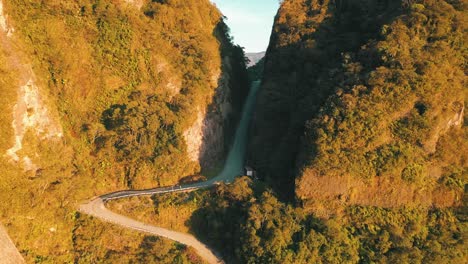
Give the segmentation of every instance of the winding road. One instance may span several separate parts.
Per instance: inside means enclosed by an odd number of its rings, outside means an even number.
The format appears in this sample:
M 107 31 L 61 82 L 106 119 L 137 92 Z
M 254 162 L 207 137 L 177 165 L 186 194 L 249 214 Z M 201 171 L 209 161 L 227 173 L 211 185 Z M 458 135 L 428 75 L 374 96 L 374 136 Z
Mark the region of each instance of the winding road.
M 256 95 L 261 82 L 256 81 L 252 85 L 245 104 L 240 122 L 236 132 L 234 142 L 230 150 L 222 172 L 214 178 L 208 181 L 181 186 L 175 186 L 143 190 L 130 190 L 114 192 L 97 197 L 79 207 L 81 212 L 95 217 L 107 222 L 119 225 L 123 227 L 132 229 L 158 236 L 164 237 L 178 242 L 194 248 L 200 256 L 209 263 L 214 264 L 223 262 L 219 254 L 215 253 L 214 251 L 191 235 L 174 231 L 156 226 L 149 225 L 115 213 L 109 210 L 105 206 L 105 202 L 110 200 L 119 199 L 136 196 L 146 196 L 165 193 L 187 192 L 210 187 L 219 182 L 231 183 L 235 177 L 242 174 L 245 158 L 248 128 L 251 118 L 254 106 Z
M 4 227 L 0 224 L 0 263 L 5 264 L 21 264 L 25 263 L 25 262 L 22 256 L 16 247 L 13 241 L 12 241 Z

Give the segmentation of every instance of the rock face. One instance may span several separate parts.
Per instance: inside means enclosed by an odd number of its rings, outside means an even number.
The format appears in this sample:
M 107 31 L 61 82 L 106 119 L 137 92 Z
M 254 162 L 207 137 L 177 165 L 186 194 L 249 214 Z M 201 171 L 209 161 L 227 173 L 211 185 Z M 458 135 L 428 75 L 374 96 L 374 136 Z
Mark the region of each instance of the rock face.
M 167 77 L 163 79 L 162 85 L 168 93 L 170 97 L 173 97 L 180 93 L 180 92 L 182 88 L 182 83 L 181 79 L 178 75 L 173 73 L 175 70 L 166 59 L 162 57 L 158 57 L 157 60 L 157 64 L 155 68 L 158 75 Z
M 14 108 L 13 116 L 14 116 L 12 125 L 15 136 L 15 145 L 6 152 L 15 162 L 21 161 L 18 155 L 17 152 L 22 149 L 22 142 L 27 130 L 31 129 L 38 138 L 42 140 L 50 140 L 56 138 L 60 138 L 63 136 L 61 126 L 51 118 L 50 114 L 39 92 L 39 89 L 33 81 L 29 80 L 25 85 L 20 87 L 18 93 L 18 100 Z M 22 159 L 26 170 L 34 170 L 36 166 L 31 163 L 30 157 L 25 156 Z
M 231 58 L 227 56 L 223 58 L 223 74 L 213 74 L 211 79 L 217 86 L 214 98 L 212 104 L 205 109 L 198 109 L 195 111 L 197 118 L 195 122 L 184 134 L 188 149 L 188 153 L 191 160 L 195 162 L 199 162 L 202 169 L 208 169 L 212 168 L 222 161 L 229 147 L 226 141 L 227 136 L 225 132 L 233 128 L 228 126 L 233 122 L 233 105 L 232 91 L 237 88 L 232 86 L 231 80 L 232 71 Z
M 200 164 L 201 168 L 210 169 L 223 159 L 225 153 L 224 129 L 224 125 L 228 120 L 223 118 L 217 113 L 211 112 L 209 114 L 199 109 L 196 111 L 197 115 L 196 122 L 183 134 L 188 148 L 187 152 L 191 160 Z
M 120 0 L 80 1 L 23 1 L 1 0 L 0 11 L 0 201 L 0 220 L 9 226 L 22 250 L 29 251 L 25 256 L 27 263 L 47 256 L 48 260 L 55 263 L 73 262 L 75 257 L 73 241 L 69 239 L 77 219 L 71 218 L 78 202 L 97 194 L 132 188 L 141 189 L 174 185 L 184 178 L 194 175 L 222 161 L 229 145 L 242 104 L 249 89 L 243 51 L 232 43 L 220 12 L 209 0 L 131 1 Z M 30 233 L 31 228 L 44 231 Z M 12 35 L 12 25 L 16 29 Z
M 9 25 L 7 21 L 7 16 L 4 12 L 3 3 L 4 2 L 0 1 L 0 28 L 3 32 L 7 34 L 8 37 L 11 37 L 14 31 L 14 28 Z
M 228 121 L 223 119 L 218 115 L 214 113 L 207 113 L 201 110 L 197 110 L 197 118 L 195 123 L 183 134 L 188 148 L 188 153 L 190 160 L 199 163 L 201 167 L 206 169 L 214 167 L 218 162 L 222 161 L 225 152 L 224 131 L 224 121 Z
M 7 32 L 7 28 L 5 16 L 3 12 L 3 3 L 4 2 L 0 1 L 0 29 L 1 29 L 5 32 Z
M 125 0 L 125 2 L 126 2 L 133 5 L 139 9 L 143 6 L 144 2 L 143 0 Z
M 1 5 L 0 28 L 2 32 L 1 45 L 7 55 L 5 61 L 20 73 L 16 78 L 19 84 L 18 97 L 12 113 L 13 144 L 5 151 L 11 160 L 22 163 L 26 170 L 36 171 L 41 165 L 34 165 L 41 153 L 28 147 L 39 143 L 26 144 L 30 131 L 41 141 L 71 136 L 69 147 L 74 143 L 89 150 L 93 158 L 83 156 L 83 160 L 102 160 L 118 166 L 108 166 L 108 174 L 123 178 L 122 183 L 141 188 L 175 183 L 179 179 L 218 165 L 223 159 L 235 129 L 235 125 L 248 89 L 243 50 L 232 43 L 220 12 L 208 1 L 199 2 L 181 1 L 123 1 L 102 1 L 97 4 L 51 2 L 35 9 L 25 4 L 14 10 L 9 3 Z M 79 4 L 80 18 L 68 17 L 80 25 L 85 18 L 89 26 L 70 27 L 65 17 L 75 12 Z M 9 22 L 21 29 L 12 38 L 3 37 L 11 32 Z M 56 9 L 64 9 L 66 14 L 56 15 Z M 35 32 L 32 39 L 26 36 L 31 30 Z M 41 21 L 41 17 L 47 17 L 48 22 Z M 66 127 L 63 132 L 59 122 Z M 79 138 L 87 143 L 77 143 Z M 30 12 L 27 16 L 20 16 L 25 12 Z M 10 10 L 10 16 L 5 15 Z
M 57 122 L 57 118 L 52 118 L 52 113 L 48 108 L 42 95 L 34 80 L 35 78 L 34 73 L 28 64 L 22 60 L 22 54 L 15 47 L 12 43 L 15 40 L 2 38 L 4 42 L 2 46 L 10 55 L 9 63 L 11 67 L 20 72 L 20 78 L 24 84 L 19 87 L 17 92 L 18 97 L 12 113 L 13 119 L 12 126 L 14 133 L 14 145 L 6 151 L 6 155 L 13 161 L 18 163 L 21 162 L 23 167 L 26 171 L 36 171 L 39 167 L 32 162 L 31 158 L 25 155 L 21 157 L 17 154 L 23 147 L 23 140 L 27 131 L 31 130 L 38 139 L 43 140 L 50 140 L 62 138 L 63 135 L 61 125 Z M 4 32 L 0 33 L 5 35 L 10 38 L 15 30 L 7 25 L 6 18 L 3 8 L 3 4 L 0 0 L 0 27 Z
M 442 136 L 446 134 L 452 130 L 450 129 L 459 129 L 463 127 L 465 109 L 464 102 L 457 101 L 452 103 L 452 104 L 446 111 L 443 116 L 442 114 L 435 126 L 437 128 L 433 130 L 431 135 L 424 143 L 423 147 L 427 153 L 435 153 L 437 149 L 437 144 Z
M 413 205 L 446 207 L 458 204 L 463 190 L 463 176 L 456 172 L 466 168 L 466 153 L 460 150 L 467 146 L 463 139 L 466 129 L 464 125 L 465 81 L 462 50 L 447 43 L 462 36 L 466 28 L 461 21 L 464 7 L 448 1 L 424 1 L 424 5 L 387 1 L 318 1 L 290 0 L 283 2 L 276 18 L 269 48 L 266 54 L 264 76 L 257 105 L 256 119 L 251 147 L 251 160 L 255 167 L 283 193 L 300 199 L 306 205 L 316 209 L 355 205 L 394 207 Z M 440 31 L 442 22 L 451 25 L 452 31 Z M 453 180 L 458 184 L 447 184 Z

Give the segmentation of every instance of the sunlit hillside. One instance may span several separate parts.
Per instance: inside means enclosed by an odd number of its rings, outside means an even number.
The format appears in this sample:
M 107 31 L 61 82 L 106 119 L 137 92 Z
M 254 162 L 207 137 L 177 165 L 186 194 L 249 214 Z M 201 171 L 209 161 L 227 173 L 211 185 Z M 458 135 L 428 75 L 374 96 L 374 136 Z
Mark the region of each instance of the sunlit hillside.
M 145 244 L 138 245 L 144 237 L 130 232 L 127 236 L 135 236 L 135 247 L 128 250 L 118 247 L 125 242 L 112 242 L 111 238 L 93 236 L 95 223 L 76 212 L 80 203 L 99 194 L 123 189 L 156 187 L 176 184 L 182 178 L 213 169 L 223 162 L 248 88 L 243 51 L 232 44 L 220 12 L 208 1 L 36 1 L 2 0 L 0 41 L 1 132 L 0 149 L 0 220 L 6 227 L 27 262 L 62 263 L 74 262 L 89 263 L 103 261 L 110 252 L 117 255 L 136 254 Z M 117 247 L 88 248 L 97 239 Z M 107 232 L 107 226 L 101 226 L 103 234 Z M 186 259 L 186 253 L 178 253 Z

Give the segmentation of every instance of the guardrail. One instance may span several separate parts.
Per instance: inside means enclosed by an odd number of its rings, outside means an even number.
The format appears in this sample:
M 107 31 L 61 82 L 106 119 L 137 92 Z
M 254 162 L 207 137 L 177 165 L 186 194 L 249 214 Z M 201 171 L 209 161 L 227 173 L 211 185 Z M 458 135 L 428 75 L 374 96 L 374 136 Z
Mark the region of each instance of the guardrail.
M 109 223 L 119 225 L 127 228 L 146 233 L 154 235 L 156 231 L 158 236 L 177 241 L 180 243 L 184 244 L 188 243 L 188 245 L 193 246 L 197 251 L 201 250 L 206 251 L 211 253 L 217 261 L 215 262 L 219 264 L 225 263 L 221 259 L 220 255 L 213 251 L 208 247 L 204 244 L 196 239 L 193 235 L 181 233 L 174 231 L 155 226 L 150 225 L 131 219 L 130 223 L 123 221 L 119 221 L 112 218 L 112 216 L 108 217 L 107 213 L 116 214 L 106 208 L 102 199 L 98 198 L 99 201 L 97 203 L 93 203 L 93 206 L 89 209 L 80 208 L 80 212 L 91 215 Z M 180 188 L 174 189 L 174 192 L 195 190 L 203 188 L 210 187 L 210 185 L 203 185 L 195 187 Z M 184 239 L 184 237 L 175 239 L 171 235 L 175 234 L 186 236 Z M 122 198 L 127 195 L 126 195 L 110 198 L 113 199 Z M 156 230 L 155 232 L 154 228 L 163 230 L 163 232 Z M 129 195 L 135 195 L 134 193 Z M 133 220 L 136 224 L 132 222 Z M 172 190 L 172 186 L 170 189 Z
M 157 194 L 169 193 L 174 192 L 179 192 L 194 191 L 200 189 L 207 188 L 213 186 L 213 184 L 209 182 L 203 184 L 197 185 L 196 184 L 187 186 L 186 187 L 180 186 L 176 186 L 157 188 L 153 189 L 130 191 L 119 191 L 112 193 L 100 196 L 100 198 L 105 202 L 111 200 L 119 199 L 137 196 L 147 196 Z

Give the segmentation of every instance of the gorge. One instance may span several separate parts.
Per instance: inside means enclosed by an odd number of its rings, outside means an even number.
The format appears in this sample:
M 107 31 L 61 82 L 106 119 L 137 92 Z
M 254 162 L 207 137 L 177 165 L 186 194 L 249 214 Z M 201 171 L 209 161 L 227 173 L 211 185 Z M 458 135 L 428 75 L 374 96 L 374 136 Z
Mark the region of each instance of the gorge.
M 258 64 L 247 70 L 244 50 L 234 44 L 221 12 L 208 0 L 160 0 L 156 1 L 98 0 L 46 1 L 0 0 L 0 199 L 0 221 L 10 236 L 0 234 L 0 241 L 13 241 L 25 263 L 217 263 L 389 263 L 463 263 L 466 258 L 466 199 L 468 148 L 466 124 L 466 24 L 464 18 L 468 5 L 465 0 L 370 1 L 366 0 L 283 0 L 275 18 L 268 50 Z M 245 163 L 254 168 L 257 177 L 242 176 Z

